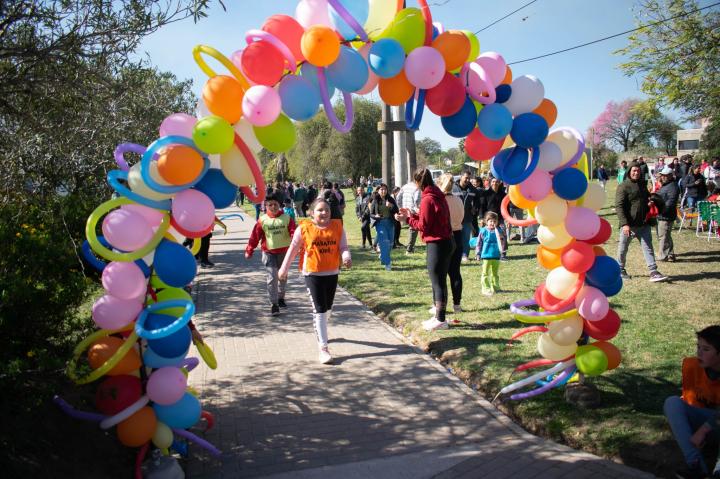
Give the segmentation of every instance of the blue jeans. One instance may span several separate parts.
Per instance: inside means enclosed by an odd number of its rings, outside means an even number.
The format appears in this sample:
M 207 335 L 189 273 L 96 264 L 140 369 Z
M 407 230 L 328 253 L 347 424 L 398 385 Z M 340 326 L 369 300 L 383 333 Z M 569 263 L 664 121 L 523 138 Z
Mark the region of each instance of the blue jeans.
M 375 224 L 376 232 L 376 240 L 380 250 L 380 263 L 386 266 L 391 264 L 391 258 L 390 254 L 394 240 L 394 225 L 391 219 L 377 220 Z
M 462 223 L 462 257 L 468 257 L 470 249 L 469 242 L 472 235 L 472 223 Z
M 690 441 L 691 435 L 703 424 L 708 422 L 713 426 L 714 432 L 717 432 L 715 422 L 717 411 L 710 409 L 700 408 L 689 405 L 677 396 L 671 396 L 666 399 L 664 405 L 664 412 L 672 431 L 673 435 L 681 450 L 688 466 L 699 466 L 705 473 L 709 472 L 703 459 L 701 451 L 694 446 Z M 716 465 L 714 470 L 718 470 L 718 465 Z
M 651 273 L 657 271 L 657 267 L 652 244 L 652 240 L 651 229 L 649 225 L 644 225 L 637 227 L 631 227 L 631 236 L 625 236 L 620 230 L 618 247 L 617 260 L 621 268 L 625 269 L 627 251 L 634 235 L 640 242 L 642 250 L 648 269 Z

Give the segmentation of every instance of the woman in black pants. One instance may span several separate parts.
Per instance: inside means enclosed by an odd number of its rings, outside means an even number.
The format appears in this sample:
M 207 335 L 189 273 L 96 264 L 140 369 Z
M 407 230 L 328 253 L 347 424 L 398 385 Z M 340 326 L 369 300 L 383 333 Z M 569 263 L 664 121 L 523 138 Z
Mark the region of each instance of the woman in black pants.
M 415 183 L 422 192 L 419 213 L 414 214 L 404 207 L 396 217 L 397 221 L 406 221 L 411 228 L 420 232 L 423 240 L 427 246 L 427 267 L 432 286 L 435 311 L 433 317 L 423 323 L 423 328 L 429 331 L 449 328 L 445 318 L 448 295 L 447 284 L 447 278 L 451 257 L 455 248 L 450 223 L 450 213 L 445 196 L 433 182 L 430 171 L 424 167 L 416 171 L 414 175 Z
M 453 301 L 453 312 L 458 313 L 462 312 L 461 303 L 463 284 L 461 273 L 462 247 L 462 223 L 464 216 L 464 206 L 462 200 L 458 197 L 453 195 L 452 192 L 454 183 L 452 174 L 446 172 L 438 179 L 438 186 L 445 195 L 445 199 L 449 208 L 451 228 L 453 232 L 453 238 L 455 245 L 455 249 L 450 260 L 448 273 L 450 280 L 450 285 Z M 459 323 L 458 319 L 448 322 L 454 324 Z

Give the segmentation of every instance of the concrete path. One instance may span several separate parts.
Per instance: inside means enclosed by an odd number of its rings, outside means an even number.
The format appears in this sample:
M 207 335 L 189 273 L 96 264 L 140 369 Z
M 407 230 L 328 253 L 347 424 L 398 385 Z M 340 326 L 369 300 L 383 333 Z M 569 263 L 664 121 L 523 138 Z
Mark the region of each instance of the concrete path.
M 271 318 L 259 253 L 249 262 L 242 257 L 254 221 L 246 217 L 245 223 L 235 218 L 227 221 L 230 233 L 213 237 L 210 258 L 217 266 L 200 271 L 194 289 L 198 313 L 194 320 L 217 355 L 219 367 L 212 371 L 203 364 L 190 375 L 192 385 L 200 391 L 203 407 L 215 415 L 217 425 L 204 436 L 223 451 L 222 459 L 212 457 L 193 446 L 187 468 L 189 478 L 229 478 L 270 476 L 278 478 L 395 478 L 562 477 L 623 478 L 652 476 L 528 434 L 429 357 L 418 351 L 349 294 L 339 289 L 329 330 L 330 348 L 336 363 L 328 367 L 318 363 L 309 300 L 298 272 L 291 273 L 286 309 L 280 317 Z M 232 208 L 222 213 L 238 213 Z

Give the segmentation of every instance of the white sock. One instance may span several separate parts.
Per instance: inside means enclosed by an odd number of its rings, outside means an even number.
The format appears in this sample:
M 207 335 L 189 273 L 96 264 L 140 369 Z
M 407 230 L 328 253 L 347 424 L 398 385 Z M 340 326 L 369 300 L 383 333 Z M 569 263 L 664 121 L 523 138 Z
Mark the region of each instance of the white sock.
M 313 318 L 314 326 L 319 347 L 322 348 L 328 348 L 327 318 L 327 313 L 313 313 Z
M 327 319 L 328 324 L 331 320 L 332 312 L 332 310 L 329 310 L 325 312 Z

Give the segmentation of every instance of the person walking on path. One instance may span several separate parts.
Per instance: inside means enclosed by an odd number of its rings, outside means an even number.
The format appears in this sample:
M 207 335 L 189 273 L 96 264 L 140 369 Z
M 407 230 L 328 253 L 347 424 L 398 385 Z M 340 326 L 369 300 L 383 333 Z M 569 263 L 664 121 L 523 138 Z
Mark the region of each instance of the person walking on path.
M 356 190 L 356 196 L 355 200 L 356 208 L 356 216 L 360 222 L 362 238 L 362 247 L 364 250 L 367 241 L 368 248 L 373 246 L 370 222 L 370 212 L 369 205 L 370 195 L 366 194 L 365 190 L 362 186 L 358 186 Z
M 657 217 L 658 225 L 658 231 L 659 249 L 658 260 L 663 261 L 676 262 L 673 242 L 671 234 L 674 222 L 677 218 L 677 210 L 676 208 L 679 197 L 679 188 L 677 184 L 674 180 L 674 173 L 672 168 L 666 166 L 660 172 L 660 188 L 657 193 L 662 199 L 664 207 Z
M 305 217 L 305 210 L 303 207 L 307 200 L 307 190 L 304 185 L 304 183 L 300 183 L 294 191 L 293 196 L 294 207 L 296 212 L 297 217 Z
M 462 222 L 464 215 L 464 208 L 461 200 L 452 194 L 452 190 L 454 185 L 452 173 L 445 173 L 440 178 L 438 186 L 445 195 L 445 199 L 448 205 L 451 226 L 455 248 L 451 257 L 448 271 L 453 301 L 453 312 L 458 313 L 462 312 L 461 304 L 463 284 L 461 269 L 462 248 L 459 246 L 462 241 Z M 452 320 L 453 325 L 460 322 L 456 320 Z M 434 306 L 431 309 L 431 314 L 435 313 Z
M 421 197 L 421 193 L 414 181 L 411 181 L 402 186 L 397 198 L 397 203 L 399 208 L 404 208 L 408 210 L 412 213 L 418 213 Z M 409 236 L 406 251 L 407 254 L 413 254 L 418 234 L 417 230 L 409 228 Z
M 606 191 L 606 186 L 608 179 L 609 181 L 609 176 L 604 166 L 605 165 L 600 165 L 597 170 L 597 178 L 603 190 Z
M 622 184 L 627 174 L 627 162 L 628 161 L 622 160 L 619 167 L 617 171 L 617 182 L 618 184 Z
M 667 277 L 658 272 L 653 249 L 651 231 L 648 219 L 648 214 L 650 210 L 650 195 L 645 182 L 642 178 L 641 167 L 634 163 L 630 167 L 628 173 L 628 179 L 621 184 L 616 191 L 615 208 L 619 223 L 620 230 L 617 257 L 618 262 L 621 268 L 621 275 L 623 279 L 630 279 L 625 267 L 628 248 L 633 237 L 637 237 L 641 244 L 642 250 L 650 275 L 650 282 L 665 281 Z
M 399 211 L 396 202 L 388 193 L 388 188 L 386 184 L 381 184 L 373 195 L 373 199 L 370 205 L 370 217 L 374 222 L 374 226 L 376 229 L 376 241 L 380 251 L 380 261 L 387 271 L 391 271 L 391 251 L 394 239 L 394 222 L 393 217 Z
M 300 251 L 303 250 L 302 271 L 313 305 L 313 322 L 319 349 L 319 361 L 323 364 L 332 363 L 332 356 L 329 351 L 327 326 L 331 313 L 338 281 L 338 277 L 341 264 L 347 268 L 351 268 L 352 262 L 342 221 L 330 217 L 330 206 L 326 200 L 318 199 L 310 207 L 311 219 L 302 220 L 295 232 L 279 272 L 280 279 L 286 281 L 291 263 Z
M 262 262 L 267 272 L 267 290 L 271 305 L 271 315 L 276 316 L 280 314 L 280 307 L 285 308 L 286 279 L 279 278 L 279 269 L 282 264 L 296 228 L 295 221 L 280 208 L 281 197 L 277 196 L 266 197 L 265 203 L 266 213 L 261 216 L 254 226 L 245 251 L 245 258 L 249 260 L 260 243 L 262 251 Z
M 455 247 L 450 222 L 450 213 L 448 204 L 442 191 L 435 185 L 429 170 L 422 167 L 415 172 L 414 177 L 416 184 L 421 190 L 422 194 L 419 213 L 413 214 L 407 209 L 403 209 L 395 216 L 398 221 L 407 222 L 410 227 L 419 231 L 427 246 L 427 267 L 432 286 L 435 311 L 433 317 L 423 323 L 423 328 L 429 331 L 440 329 L 447 329 L 448 325 L 445 319 L 448 294 L 447 285 L 447 276 L 453 251 Z
M 476 255 L 482 260 L 481 289 L 482 294 L 487 296 L 492 295 L 500 290 L 499 273 L 499 265 L 504 241 L 506 237 L 504 233 L 498 225 L 498 215 L 492 211 L 488 211 L 484 217 L 485 226 L 479 230 L 478 241 L 476 249 Z
M 504 226 L 504 220 L 501 213 L 501 205 L 503 200 L 507 193 L 503 185 L 502 181 L 497 178 L 492 178 L 490 184 L 490 188 L 484 192 L 481 202 L 480 211 L 483 219 L 488 212 L 492 212 L 496 214 L 498 219 L 496 225 L 498 227 Z M 507 241 L 501 247 L 501 251 L 500 260 L 505 261 L 507 260 Z M 521 214 L 523 210 L 519 209 Z
M 708 435 L 717 433 L 720 429 L 718 422 L 718 407 L 720 407 L 720 326 L 714 325 L 706 328 L 697 333 L 697 357 L 687 357 L 682 362 L 682 396 L 670 396 L 664 402 L 664 413 L 687 464 L 687 469 L 675 472 L 678 478 L 701 478 L 708 477 L 708 469 L 701 450 Z M 712 478 L 720 477 L 720 461 L 715 466 Z
M 473 217 L 478 214 L 480 203 L 480 195 L 476 188 L 472 186 L 470 181 L 471 173 L 465 170 L 453 188 L 453 194 L 461 199 L 464 207 L 464 216 L 462 224 L 463 238 L 462 244 L 457 246 L 463 248 L 462 261 L 467 261 L 470 249 L 469 243 L 472 233 Z

